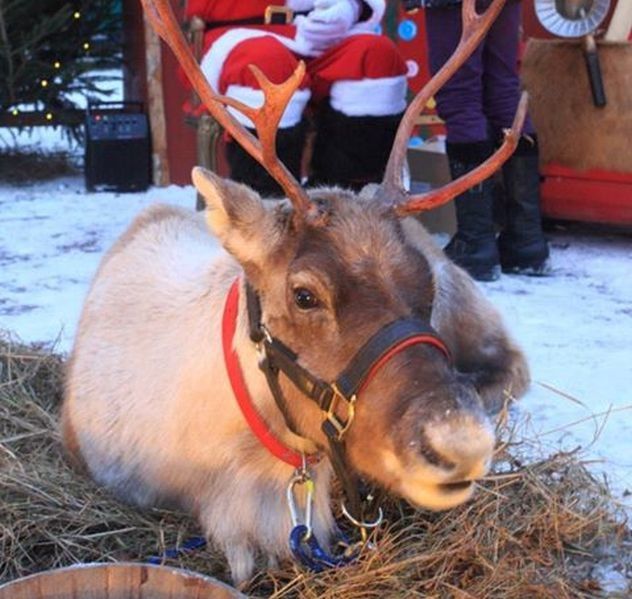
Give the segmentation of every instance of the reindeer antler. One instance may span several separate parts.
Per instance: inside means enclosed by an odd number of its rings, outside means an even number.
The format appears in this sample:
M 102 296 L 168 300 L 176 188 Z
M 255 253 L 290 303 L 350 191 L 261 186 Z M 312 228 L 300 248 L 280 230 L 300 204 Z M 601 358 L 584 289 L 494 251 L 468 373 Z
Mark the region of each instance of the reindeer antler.
M 523 91 L 511 128 L 504 130 L 504 141 L 498 150 L 483 163 L 465 175 L 441 187 L 422 194 L 408 196 L 407 200 L 395 205 L 395 212 L 402 217 L 417 212 L 427 211 L 442 205 L 487 178 L 502 166 L 505 161 L 512 155 L 518 143 L 527 112 L 528 102 L 528 93 Z
M 301 61 L 292 76 L 281 84 L 274 84 L 258 69 L 251 64 L 250 68 L 259 83 L 264 94 L 264 105 L 259 108 L 252 108 L 234 99 L 219 95 L 212 89 L 190 50 L 168 0 L 141 0 L 146 15 L 155 31 L 173 51 L 201 100 L 212 115 L 250 155 L 258 161 L 280 185 L 295 209 L 296 214 L 302 217 L 316 216 L 317 209 L 299 183 L 279 159 L 276 153 L 276 136 L 278 125 L 291 97 L 302 81 L 305 71 L 305 64 Z M 231 106 L 248 117 L 255 125 L 259 140 L 254 136 L 227 111 L 225 106 Z
M 475 0 L 464 0 L 462 7 L 462 32 L 460 41 L 452 56 L 421 90 L 409 105 L 399 125 L 386 169 L 383 181 L 376 193 L 376 198 L 386 204 L 393 206 L 397 214 L 404 215 L 432 209 L 445 203 L 488 177 L 503 164 L 515 150 L 526 117 L 527 103 L 526 92 L 522 97 L 511 130 L 505 132 L 505 140 L 500 149 L 479 167 L 447 185 L 423 194 L 410 196 L 404 188 L 402 177 L 408 142 L 418 114 L 420 114 L 428 102 L 454 73 L 463 65 L 480 43 L 504 6 L 506 0 L 494 0 L 488 9 L 480 16 L 475 9 Z

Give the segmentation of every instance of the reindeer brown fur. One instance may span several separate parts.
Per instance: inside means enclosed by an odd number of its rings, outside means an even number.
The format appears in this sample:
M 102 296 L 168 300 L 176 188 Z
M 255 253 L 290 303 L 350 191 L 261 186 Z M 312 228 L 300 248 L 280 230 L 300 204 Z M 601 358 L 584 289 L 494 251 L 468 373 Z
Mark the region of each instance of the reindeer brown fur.
M 444 510 L 467 500 L 490 465 L 495 441 L 491 418 L 508 396 L 519 397 L 529 384 L 526 360 L 506 331 L 497 312 L 463 271 L 451 264 L 416 220 L 400 218 L 408 211 L 404 205 L 377 199 L 373 188 L 358 195 L 333 187 L 306 192 L 288 187 L 291 202 L 264 203 L 254 191 L 201 169 L 194 169 L 193 181 L 207 203 L 206 219 L 188 211 L 159 205 L 144 212 L 105 256 L 86 299 L 69 368 L 62 417 L 63 435 L 68 449 L 94 479 L 124 499 L 144 506 L 174 504 L 197 515 L 206 535 L 225 551 L 235 581 L 251 576 L 258 552 L 271 562 L 288 556 L 287 539 L 291 526 L 284 494 L 294 468 L 274 457 L 254 436 L 234 399 L 223 360 L 221 342 L 222 312 L 228 289 L 237 277 L 243 290 L 246 279 L 259 295 L 265 328 L 297 353 L 300 365 L 324 381 L 333 381 L 365 342 L 386 324 L 412 316 L 433 326 L 450 349 L 452 363 L 432 345 L 414 344 L 390 358 L 359 394 L 353 420 L 345 436 L 348 464 L 356 473 L 421 507 Z M 272 396 L 265 378 L 257 367 L 258 351 L 249 337 L 245 300 L 241 293 L 234 344 L 252 400 L 272 431 L 288 446 L 307 454 L 327 450 L 320 409 L 283 376 L 280 380 L 292 421 L 301 436 L 292 433 Z M 323 541 L 332 534 L 330 463 L 326 459 L 311 468 L 315 482 L 314 533 Z

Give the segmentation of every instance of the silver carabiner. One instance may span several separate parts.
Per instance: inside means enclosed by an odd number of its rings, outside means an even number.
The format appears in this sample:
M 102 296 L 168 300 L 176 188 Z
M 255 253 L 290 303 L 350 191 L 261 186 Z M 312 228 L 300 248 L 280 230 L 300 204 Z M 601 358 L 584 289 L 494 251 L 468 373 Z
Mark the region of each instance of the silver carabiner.
M 291 518 L 292 528 L 302 524 L 306 527 L 307 531 L 303 540 L 309 539 L 312 533 L 312 509 L 315 486 L 314 482 L 305 465 L 302 468 L 297 470 L 290 480 L 287 487 L 286 495 Z M 304 522 L 301 522 L 295 494 L 295 487 L 298 485 L 305 485 L 305 505 Z

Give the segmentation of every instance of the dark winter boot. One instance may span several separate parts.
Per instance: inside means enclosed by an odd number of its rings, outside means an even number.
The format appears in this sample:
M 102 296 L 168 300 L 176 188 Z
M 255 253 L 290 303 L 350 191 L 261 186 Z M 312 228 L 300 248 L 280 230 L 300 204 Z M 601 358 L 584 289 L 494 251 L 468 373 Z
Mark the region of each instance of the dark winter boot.
M 505 209 L 506 225 L 499 237 L 498 243 L 500 254 L 500 259 L 503 272 L 542 276 L 550 273 L 549 248 L 542 229 L 540 207 L 540 179 L 538 167 L 538 144 L 534 138 L 522 137 L 514 154 L 502 168 L 505 191 Z
M 457 226 L 457 232 L 444 249 L 445 253 L 454 263 L 463 268 L 477 281 L 493 281 L 500 277 L 500 269 L 493 215 L 493 180 L 487 179 L 475 187 L 468 190 L 455 199 Z M 452 178 L 457 179 L 475 168 L 488 158 L 492 150 L 491 143 L 484 141 L 471 143 L 448 143 L 446 147 Z
M 230 170 L 230 178 L 238 182 L 246 184 L 256 191 L 263 197 L 283 197 L 283 192 L 278 184 L 257 161 L 253 158 L 235 141 L 231 139 L 226 148 L 226 155 Z M 306 125 L 302 122 L 295 126 L 278 130 L 276 142 L 277 155 L 299 182 L 301 177 L 301 162 L 306 133 Z
M 309 181 L 310 185 L 336 185 L 358 191 L 368 183 L 382 181 L 385 168 L 393 143 L 401 115 L 373 116 L 347 116 L 333 109 L 330 105 L 325 105 L 319 112 L 316 119 L 316 132 Z

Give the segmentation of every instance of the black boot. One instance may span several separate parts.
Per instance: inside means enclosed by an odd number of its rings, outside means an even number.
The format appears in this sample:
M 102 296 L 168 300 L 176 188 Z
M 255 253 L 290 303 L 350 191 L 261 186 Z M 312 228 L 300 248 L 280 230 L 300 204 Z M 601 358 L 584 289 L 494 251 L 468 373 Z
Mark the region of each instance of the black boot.
M 336 185 L 358 191 L 367 184 L 381 181 L 402 114 L 382 116 L 347 116 L 335 110 L 328 104 L 319 111 L 316 120 L 316 133 L 309 180 L 310 185 Z
M 283 197 L 283 192 L 279 185 L 257 161 L 253 158 L 235 141 L 231 139 L 226 148 L 226 155 L 230 170 L 230 178 L 238 182 L 246 184 L 256 191 L 263 197 Z M 279 129 L 277 133 L 276 145 L 277 155 L 299 182 L 301 177 L 301 162 L 307 129 L 303 121 L 293 127 Z
M 475 187 L 468 190 L 455 199 L 457 226 L 457 232 L 444 249 L 445 253 L 454 263 L 463 268 L 477 281 L 492 281 L 498 279 L 500 275 L 499 255 L 497 247 L 493 215 L 493 180 L 487 179 Z M 460 177 L 477 167 L 488 158 L 492 150 L 491 144 L 486 141 L 470 143 L 448 143 L 446 148 L 453 180 Z
M 500 259 L 503 272 L 542 276 L 550 273 L 549 248 L 542 229 L 540 207 L 540 179 L 538 167 L 538 147 L 535 138 L 522 137 L 514 154 L 503 166 L 503 178 L 505 190 L 505 201 L 506 226 L 499 238 Z

